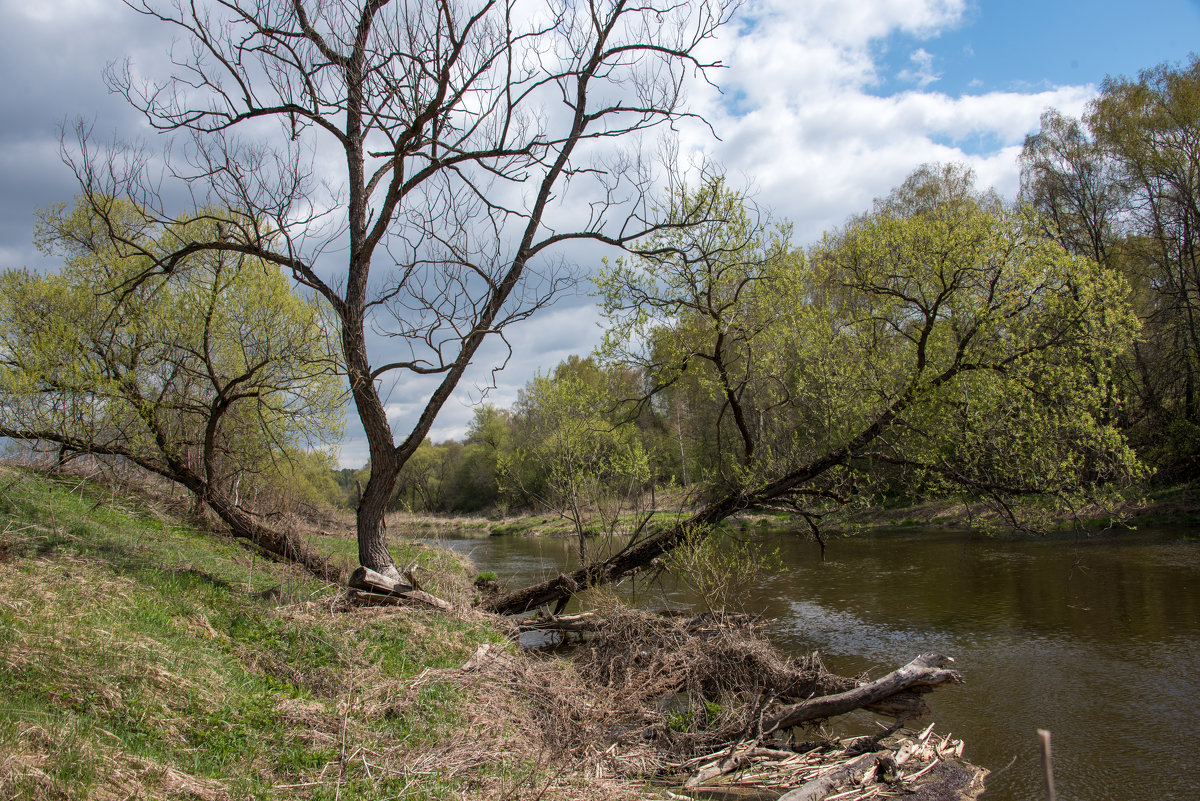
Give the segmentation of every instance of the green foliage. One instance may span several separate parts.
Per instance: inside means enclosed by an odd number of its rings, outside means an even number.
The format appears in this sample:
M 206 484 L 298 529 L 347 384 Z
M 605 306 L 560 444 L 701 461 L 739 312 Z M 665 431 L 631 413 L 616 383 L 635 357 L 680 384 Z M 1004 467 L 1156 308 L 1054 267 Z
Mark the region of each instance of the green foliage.
M 771 408 L 786 400 L 788 389 L 774 378 L 787 370 L 788 358 L 768 337 L 782 284 L 803 262 L 803 253 L 790 244 L 790 226 L 762 220 L 721 178 L 712 179 L 693 191 L 685 188 L 672 200 L 665 214 L 678 224 L 639 245 L 640 257 L 618 261 L 601 269 L 594 280 L 608 323 L 600 353 L 608 363 L 640 370 L 654 387 L 674 390 L 657 395 L 667 432 L 673 428 L 680 458 L 680 477 L 687 483 L 716 480 L 724 484 L 737 483 L 739 474 L 761 455 L 757 451 L 768 439 L 758 424 Z
M 617 423 L 609 377 L 590 360 L 573 359 L 560 365 L 552 377 L 539 373 L 525 386 L 515 412 L 519 423 L 513 451 L 500 457 L 499 469 L 503 490 L 511 497 L 526 497 L 556 512 L 572 522 L 581 558 L 586 561 L 589 538 L 603 533 L 609 545 L 628 532 L 627 514 L 640 509 L 644 489 L 650 478 L 650 458 L 634 427 Z
M 188 476 L 234 498 L 247 497 L 279 481 L 281 467 L 305 502 L 331 497 L 329 484 L 318 475 L 330 467 L 323 457 L 303 452 L 313 444 L 335 440 L 342 431 L 341 383 L 321 308 L 296 296 L 277 266 L 214 250 L 178 262 L 169 276 L 148 275 L 148 260 L 121 254 L 116 241 L 148 241 L 161 233 L 139 227 L 140 216 L 131 208 L 114 202 L 109 221 L 126 220 L 129 228 L 114 233 L 81 208 L 53 207 L 40 215 L 38 242 L 46 252 L 65 257 L 59 273 L 46 275 L 10 270 L 0 275 L 0 427 L 10 437 L 51 440 L 70 450 L 118 455 L 177 480 Z M 170 236 L 208 236 L 223 223 L 215 210 L 207 219 L 170 232 Z
M 1124 273 L 1132 288 L 1132 298 L 1143 324 L 1142 340 L 1132 343 L 1110 388 L 1121 425 L 1164 478 L 1187 478 L 1200 474 L 1200 463 L 1181 432 L 1200 423 L 1200 326 L 1195 313 L 1200 284 L 1195 255 L 1200 242 L 1200 59 L 1194 56 L 1184 65 L 1163 64 L 1142 72 L 1136 79 L 1108 78 L 1082 122 L 1049 110 L 1042 118 L 1042 130 L 1027 140 L 1022 158 L 1024 195 L 1046 215 L 1049 231 L 1074 252 L 1084 254 Z
M 695 597 L 702 599 L 707 611 L 715 613 L 743 611 L 766 576 L 781 569 L 783 565 L 778 548 L 772 549 L 732 532 L 698 529 L 691 532 L 682 545 L 669 552 L 663 559 L 668 572 Z
M 1027 208 L 1006 209 L 994 198 L 974 194 L 968 173 L 950 168 L 920 171 L 869 215 L 859 218 L 814 251 L 810 297 L 820 302 L 800 307 L 796 315 L 818 325 L 797 347 L 816 341 L 841 357 L 819 372 L 825 386 L 848 386 L 849 391 L 833 393 L 843 421 L 830 440 L 843 440 L 900 402 L 904 406 L 888 424 L 896 433 L 875 443 L 879 457 L 906 464 L 943 486 L 999 493 L 1052 492 L 1073 486 L 1102 484 L 1137 472 L 1135 457 L 1106 418 L 1107 388 L 1118 359 L 1138 328 L 1127 301 L 1127 286 L 1116 272 L 1070 254 L 1039 233 L 1038 220 Z
M 803 254 L 786 243 L 787 228 L 758 221 L 720 179 L 679 197 L 673 209 L 682 222 L 701 215 L 703 224 L 646 243 L 643 258 L 605 270 L 598 280 L 610 326 L 603 351 L 606 358 L 645 369 L 667 407 L 684 401 L 693 420 L 714 432 L 707 476 L 715 489 L 791 506 L 815 521 L 830 508 L 870 495 L 880 481 L 922 486 L 927 491 L 963 490 L 997 500 L 1030 493 L 1052 493 L 1071 505 L 1075 489 L 1095 489 L 1138 474 L 1138 461 L 1112 423 L 1110 387 L 1119 357 L 1138 330 L 1125 283 L 1115 271 L 1069 253 L 1044 234 L 1043 222 L 1027 207 L 1007 207 L 993 194 L 976 191 L 970 171 L 954 166 L 922 168 L 875 207 Z

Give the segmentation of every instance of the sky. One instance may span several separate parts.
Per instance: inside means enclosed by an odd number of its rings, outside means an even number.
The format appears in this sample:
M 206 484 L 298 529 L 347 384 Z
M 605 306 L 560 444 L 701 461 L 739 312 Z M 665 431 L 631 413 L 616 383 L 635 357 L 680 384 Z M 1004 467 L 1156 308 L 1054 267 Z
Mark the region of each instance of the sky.
M 1080 115 L 1108 76 L 1128 76 L 1163 62 L 1180 63 L 1200 48 L 1200 0 L 1041 0 L 747 0 L 709 50 L 727 66 L 715 75 L 720 91 L 699 85 L 689 92 L 689 107 L 709 120 L 716 135 L 698 126 L 681 131 L 680 151 L 721 164 L 730 177 L 749 188 L 758 204 L 793 222 L 798 244 L 809 243 L 888 192 L 923 162 L 965 161 L 975 169 L 980 183 L 1013 197 L 1018 187 L 1017 154 L 1046 107 Z M 131 11 L 117 0 L 0 1 L 0 263 L 0 268 L 55 269 L 55 264 L 31 246 L 36 209 L 72 199 L 76 179 L 59 157 L 62 125 L 83 118 L 100 141 L 152 139 L 140 117 L 104 88 L 104 66 L 128 58 L 140 66 L 161 63 L 171 44 L 172 31 Z M 549 370 L 570 354 L 587 354 L 600 340 L 600 315 L 584 293 L 566 297 L 508 333 L 514 356 L 492 386 L 492 368 L 503 356 L 501 347 L 485 348 L 436 422 L 434 440 L 462 436 L 480 399 L 507 407 L 536 370 Z M 390 394 L 388 410 L 396 430 L 406 431 L 425 402 L 421 391 L 400 385 Z M 345 467 L 366 463 L 365 441 L 352 416 L 338 457 Z M 584 272 L 600 260 L 597 254 L 571 253 Z

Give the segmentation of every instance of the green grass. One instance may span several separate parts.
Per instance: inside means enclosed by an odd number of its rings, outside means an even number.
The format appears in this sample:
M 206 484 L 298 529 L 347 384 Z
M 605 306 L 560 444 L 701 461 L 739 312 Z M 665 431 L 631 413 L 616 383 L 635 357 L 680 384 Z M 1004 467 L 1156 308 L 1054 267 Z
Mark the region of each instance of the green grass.
M 431 771 L 411 775 L 405 768 L 411 751 L 463 735 L 463 709 L 474 701 L 458 686 L 439 680 L 412 681 L 428 669 L 458 667 L 483 641 L 502 639 L 483 622 L 410 610 L 334 612 L 332 588 L 298 570 L 251 556 L 236 544 L 181 522 L 152 502 L 125 496 L 96 483 L 0 468 L 0 717 L 0 797 L 19 799 L 148 798 L 460 798 L 464 779 Z M 410 542 L 400 542 L 396 559 L 418 561 L 444 585 L 456 583 L 470 593 L 468 567 L 451 555 Z M 264 592 L 278 587 L 287 605 L 279 607 Z M 499 776 L 518 768 L 500 763 L 491 769 Z M 324 542 L 331 550 L 348 547 L 332 536 Z

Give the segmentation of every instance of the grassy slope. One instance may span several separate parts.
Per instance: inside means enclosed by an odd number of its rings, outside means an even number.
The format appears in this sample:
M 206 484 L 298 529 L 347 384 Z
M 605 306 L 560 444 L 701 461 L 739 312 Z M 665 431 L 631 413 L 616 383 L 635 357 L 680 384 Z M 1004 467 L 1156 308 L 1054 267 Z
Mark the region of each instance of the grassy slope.
M 0 798 L 431 798 L 472 796 L 470 783 L 504 783 L 527 766 L 500 762 L 476 769 L 474 774 L 448 773 L 419 758 L 422 748 L 462 734 L 462 711 L 472 700 L 435 677 L 411 681 L 428 668 L 459 666 L 481 642 L 500 638 L 485 622 L 406 610 L 331 612 L 333 589 L 275 563 L 250 559 L 242 548 L 198 532 L 147 503 L 123 497 L 99 485 L 0 468 L 0 689 Z M 466 566 L 410 543 L 401 558 L 417 558 L 461 589 L 467 586 Z M 261 592 L 274 587 L 283 594 L 284 605 Z

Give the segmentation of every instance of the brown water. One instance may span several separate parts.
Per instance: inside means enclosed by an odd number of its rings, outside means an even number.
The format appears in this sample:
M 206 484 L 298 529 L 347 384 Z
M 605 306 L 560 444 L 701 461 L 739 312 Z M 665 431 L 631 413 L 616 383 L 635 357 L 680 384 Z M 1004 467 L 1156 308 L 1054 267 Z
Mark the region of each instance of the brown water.
M 909 531 L 833 540 L 823 564 L 814 543 L 786 531 L 755 536 L 780 548 L 786 567 L 764 583 L 749 607 L 774 619 L 770 631 L 778 645 L 797 654 L 819 649 L 830 669 L 850 676 L 867 670 L 874 678 L 929 650 L 955 657 L 967 684 L 938 690 L 929 697 L 939 731 L 966 739 L 968 759 L 992 770 L 986 801 L 1039 801 L 1045 797 L 1037 764 L 1036 728 L 1053 731 L 1056 782 L 1060 801 L 1200 800 L 1200 541 L 1190 529 L 1012 541 L 972 535 Z M 471 555 L 480 570 L 492 570 L 515 586 L 554 574 L 571 563 L 571 550 L 565 541 L 522 538 L 443 541 Z M 693 606 L 695 599 L 668 585 L 638 588 L 636 600 L 650 606 Z

